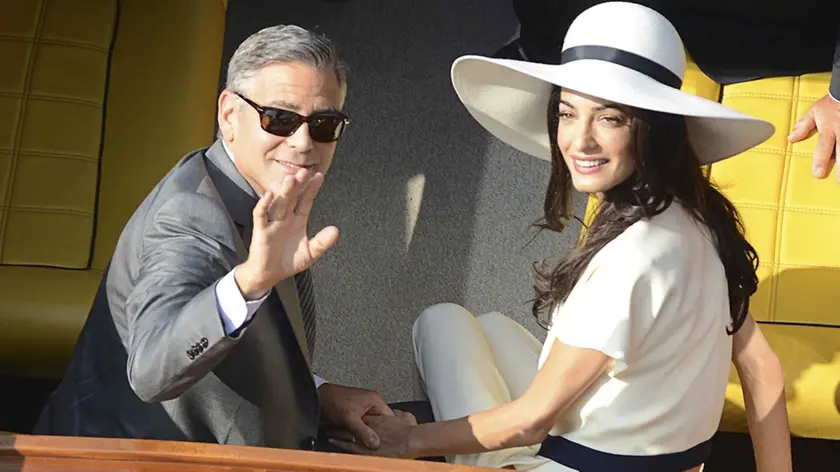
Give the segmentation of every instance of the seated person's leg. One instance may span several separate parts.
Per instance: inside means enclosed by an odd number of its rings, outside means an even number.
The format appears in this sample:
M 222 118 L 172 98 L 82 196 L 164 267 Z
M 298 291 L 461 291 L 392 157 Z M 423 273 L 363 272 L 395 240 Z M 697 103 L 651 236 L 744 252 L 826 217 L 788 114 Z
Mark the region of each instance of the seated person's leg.
M 539 359 L 540 343 L 529 333 L 511 320 L 498 313 L 492 313 L 476 317 L 462 307 L 449 303 L 432 306 L 423 312 L 414 325 L 413 336 L 416 363 L 436 420 L 443 421 L 460 418 L 510 402 L 524 391 L 533 379 Z M 448 462 L 466 465 L 497 468 L 513 465 L 532 466 L 545 463 L 549 460 L 536 456 L 540 445 L 449 457 Z

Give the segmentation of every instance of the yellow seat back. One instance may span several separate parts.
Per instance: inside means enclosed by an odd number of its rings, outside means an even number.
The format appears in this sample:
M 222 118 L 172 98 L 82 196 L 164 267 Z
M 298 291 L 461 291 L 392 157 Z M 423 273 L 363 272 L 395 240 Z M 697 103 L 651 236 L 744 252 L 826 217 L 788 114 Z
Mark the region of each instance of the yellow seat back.
M 722 103 L 749 114 L 763 118 L 775 124 L 777 131 L 768 141 L 736 157 L 713 165 L 711 178 L 737 206 L 745 223 L 748 238 L 759 254 L 760 260 L 759 277 L 764 282 L 751 301 L 752 313 L 758 320 L 840 326 L 840 245 L 829 243 L 840 235 L 840 187 L 834 179 L 816 179 L 812 177 L 812 159 L 816 137 L 792 145 L 786 140 L 794 124 L 814 102 L 826 94 L 829 82 L 829 74 L 813 74 L 795 78 L 776 78 L 725 86 Z
M 840 230 L 840 187 L 834 178 L 818 180 L 812 177 L 812 160 L 816 136 L 793 145 L 786 140 L 794 124 L 812 104 L 827 93 L 830 77 L 828 73 L 767 79 L 723 87 L 723 104 L 775 123 L 777 131 L 768 141 L 740 155 L 712 166 L 711 178 L 735 204 L 744 220 L 747 236 L 759 254 L 759 288 L 751 300 L 751 311 L 782 362 L 786 378 L 787 400 L 792 432 L 797 435 L 829 439 L 840 439 L 840 389 L 840 285 L 840 247 L 836 243 Z M 742 390 L 733 369 L 722 426 L 725 430 L 746 431 Z
M 12 4 L 3 7 L 0 24 L 4 39 L 0 41 L 0 56 L 3 60 L 0 76 L 0 220 L 0 264 L 87 269 L 92 247 L 104 108 L 107 92 L 107 74 L 117 14 L 117 0 L 109 0 L 85 4 L 84 8 L 74 2 L 38 2 L 27 0 L 9 0 Z
M 118 0 L 3 0 L 0 5 L 0 256 L 0 374 L 55 378 L 61 375 L 124 224 L 154 185 L 185 153 L 212 143 L 225 20 L 224 1 Z

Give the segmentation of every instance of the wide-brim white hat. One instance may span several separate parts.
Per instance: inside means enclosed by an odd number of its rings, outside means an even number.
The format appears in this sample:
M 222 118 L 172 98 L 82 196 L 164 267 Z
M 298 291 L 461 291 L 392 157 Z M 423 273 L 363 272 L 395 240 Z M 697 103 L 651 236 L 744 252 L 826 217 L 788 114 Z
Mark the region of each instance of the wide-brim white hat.
M 742 113 L 717 103 L 680 90 L 685 71 L 685 55 L 682 41 L 672 24 L 659 13 L 645 6 L 624 2 L 608 2 L 591 7 L 579 15 L 568 29 L 563 46 L 561 64 L 557 65 L 489 58 L 472 55 L 460 57 L 452 64 L 451 77 L 456 93 L 473 117 L 486 129 L 502 141 L 523 152 L 550 161 L 551 156 L 546 113 L 550 93 L 554 85 L 612 102 L 641 109 L 686 116 L 689 142 L 703 164 L 709 164 L 740 153 L 763 142 L 773 134 L 774 126 L 768 122 Z

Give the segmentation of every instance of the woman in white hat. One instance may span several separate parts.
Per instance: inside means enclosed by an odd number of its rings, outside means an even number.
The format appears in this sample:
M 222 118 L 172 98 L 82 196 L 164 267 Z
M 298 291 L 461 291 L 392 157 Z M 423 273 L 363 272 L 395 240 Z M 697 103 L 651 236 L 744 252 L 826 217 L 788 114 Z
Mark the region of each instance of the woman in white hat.
M 735 207 L 709 183 L 700 167 L 739 153 L 766 140 L 774 132 L 773 125 L 679 90 L 686 65 L 681 40 L 672 25 L 657 12 L 634 3 L 612 2 L 594 6 L 579 16 L 567 31 L 561 66 L 467 56 L 455 61 L 451 74 L 457 94 L 474 118 L 495 136 L 519 150 L 551 162 L 551 174 L 544 205 L 546 228 L 560 232 L 572 215 L 573 189 L 598 196 L 599 206 L 582 245 L 552 268 L 538 270 L 534 313 L 550 327 L 544 346 L 516 322 L 495 312 L 477 317 L 458 305 L 444 304 L 427 308 L 414 325 L 416 363 L 438 423 L 415 425 L 409 416 L 369 418 L 369 423 L 380 432 L 383 444 L 376 454 L 416 457 L 446 455 L 455 463 L 523 469 L 635 472 L 673 472 L 699 469 L 707 458 L 720 419 L 732 359 L 744 383 L 759 470 L 790 470 L 789 436 L 780 365 L 748 313 L 749 299 L 757 287 L 757 254 L 745 238 Z M 358 446 L 338 443 L 353 452 L 369 452 Z

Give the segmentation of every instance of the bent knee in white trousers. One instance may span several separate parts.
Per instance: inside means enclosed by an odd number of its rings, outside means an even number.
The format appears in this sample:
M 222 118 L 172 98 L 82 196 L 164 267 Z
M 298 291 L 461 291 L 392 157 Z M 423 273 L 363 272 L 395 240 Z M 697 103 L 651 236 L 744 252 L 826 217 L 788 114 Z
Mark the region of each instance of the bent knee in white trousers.
M 487 313 L 477 317 L 463 307 L 453 303 L 443 303 L 429 307 L 420 314 L 414 324 L 412 333 L 417 371 L 437 421 L 456 419 L 497 407 L 522 395 L 528 388 L 536 373 L 541 344 L 535 337 L 518 323 L 498 312 Z M 446 458 L 449 462 L 487 467 L 501 467 L 513 465 L 520 469 L 530 469 L 538 466 L 542 470 L 556 464 L 537 455 L 539 445 Z

